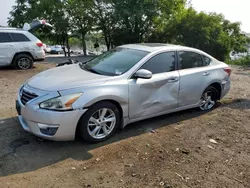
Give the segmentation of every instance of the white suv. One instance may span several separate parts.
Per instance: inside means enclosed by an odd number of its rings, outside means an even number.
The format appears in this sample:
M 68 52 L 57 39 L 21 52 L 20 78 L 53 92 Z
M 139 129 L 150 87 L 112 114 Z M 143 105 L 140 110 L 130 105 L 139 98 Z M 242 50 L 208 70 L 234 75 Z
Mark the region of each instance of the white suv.
M 25 24 L 23 28 L 24 29 L 14 28 L 0 27 L 0 66 L 5 66 L 12 65 L 17 68 L 20 69 L 27 69 L 32 68 L 34 60 L 35 61 L 40 61 L 45 59 L 45 53 L 43 49 L 43 43 L 37 38 L 32 34 L 28 30 L 38 27 L 40 25 L 48 25 L 45 21 L 41 21 L 37 20 L 31 24 Z

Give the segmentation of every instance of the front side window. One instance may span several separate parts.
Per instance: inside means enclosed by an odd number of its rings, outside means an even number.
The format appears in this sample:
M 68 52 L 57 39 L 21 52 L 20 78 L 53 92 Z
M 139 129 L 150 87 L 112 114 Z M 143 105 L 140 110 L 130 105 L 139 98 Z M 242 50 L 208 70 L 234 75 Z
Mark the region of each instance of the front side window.
M 161 73 L 173 71 L 175 70 L 175 52 L 166 52 L 157 55 L 153 57 L 144 64 L 141 68 L 141 69 L 145 69 L 150 71 L 153 73 L 151 74 L 156 74 Z
M 200 54 L 198 54 L 193 52 L 181 51 L 183 52 L 179 52 L 180 69 L 187 69 L 191 68 L 202 67 L 203 65 L 203 60 Z
M 10 33 L 11 36 L 14 42 L 25 42 L 30 41 L 24 34 L 18 33 Z
M 4 33 L 0 32 L 0 43 L 5 43 L 12 42 L 12 40 L 9 34 L 8 33 Z
M 132 49 L 124 48 L 116 48 L 101 55 L 91 60 L 87 63 L 84 65 L 80 67 L 91 72 L 98 74 L 110 76 L 115 76 L 120 75 L 128 71 L 144 57 L 149 53 L 144 51 Z

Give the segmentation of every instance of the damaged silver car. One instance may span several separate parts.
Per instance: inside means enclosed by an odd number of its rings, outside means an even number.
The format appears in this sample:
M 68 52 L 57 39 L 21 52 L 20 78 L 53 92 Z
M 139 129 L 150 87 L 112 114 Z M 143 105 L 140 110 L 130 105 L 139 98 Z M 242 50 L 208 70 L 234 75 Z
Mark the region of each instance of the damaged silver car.
M 119 128 L 123 128 L 130 123 L 149 118 L 186 109 L 197 107 L 204 111 L 212 109 L 218 101 L 227 94 L 230 88 L 230 79 L 231 69 L 224 63 L 199 50 L 182 46 L 162 44 L 132 44 L 118 47 L 99 56 L 85 63 L 81 63 L 61 66 L 45 71 L 35 76 L 29 80 L 20 88 L 16 105 L 19 116 L 20 123 L 25 130 L 39 137 L 52 140 L 61 141 L 73 140 L 77 134 L 89 142 L 96 142 L 103 141 L 111 136 Z

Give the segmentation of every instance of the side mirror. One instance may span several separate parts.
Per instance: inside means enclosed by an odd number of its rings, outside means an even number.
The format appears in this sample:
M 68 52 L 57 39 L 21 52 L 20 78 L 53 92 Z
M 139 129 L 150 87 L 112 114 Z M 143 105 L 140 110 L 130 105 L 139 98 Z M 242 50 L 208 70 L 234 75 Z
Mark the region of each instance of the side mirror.
M 135 73 L 133 77 L 136 78 L 148 79 L 152 78 L 152 72 L 149 71 L 145 69 L 141 69 L 139 70 Z

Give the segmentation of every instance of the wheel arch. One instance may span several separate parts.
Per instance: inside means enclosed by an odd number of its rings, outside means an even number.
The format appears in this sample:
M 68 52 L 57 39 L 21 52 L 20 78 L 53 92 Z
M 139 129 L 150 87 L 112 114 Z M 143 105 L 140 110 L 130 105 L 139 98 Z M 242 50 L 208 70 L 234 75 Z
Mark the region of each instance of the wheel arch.
M 221 96 L 222 88 L 221 84 L 218 82 L 214 82 L 212 83 L 207 87 L 206 88 L 206 89 L 211 86 L 215 88 L 218 92 L 217 100 L 220 100 Z
M 89 106 L 88 108 L 90 108 L 90 107 L 102 102 L 109 102 L 113 104 L 118 108 L 120 115 L 120 127 L 118 128 L 122 129 L 123 127 L 124 122 L 123 120 L 123 116 L 124 112 L 121 104 L 117 101 L 113 99 L 104 99 L 106 100 L 101 100 L 94 103 Z M 77 125 L 75 133 L 75 137 L 76 137 L 78 132 L 79 126 L 79 125 L 81 118 L 85 115 L 83 114 L 79 119 Z
M 24 51 L 15 53 L 12 59 L 11 63 L 13 66 L 14 61 L 16 57 L 17 56 L 23 54 L 30 56 L 34 62 L 34 59 L 31 53 L 26 51 L 22 52 Z

